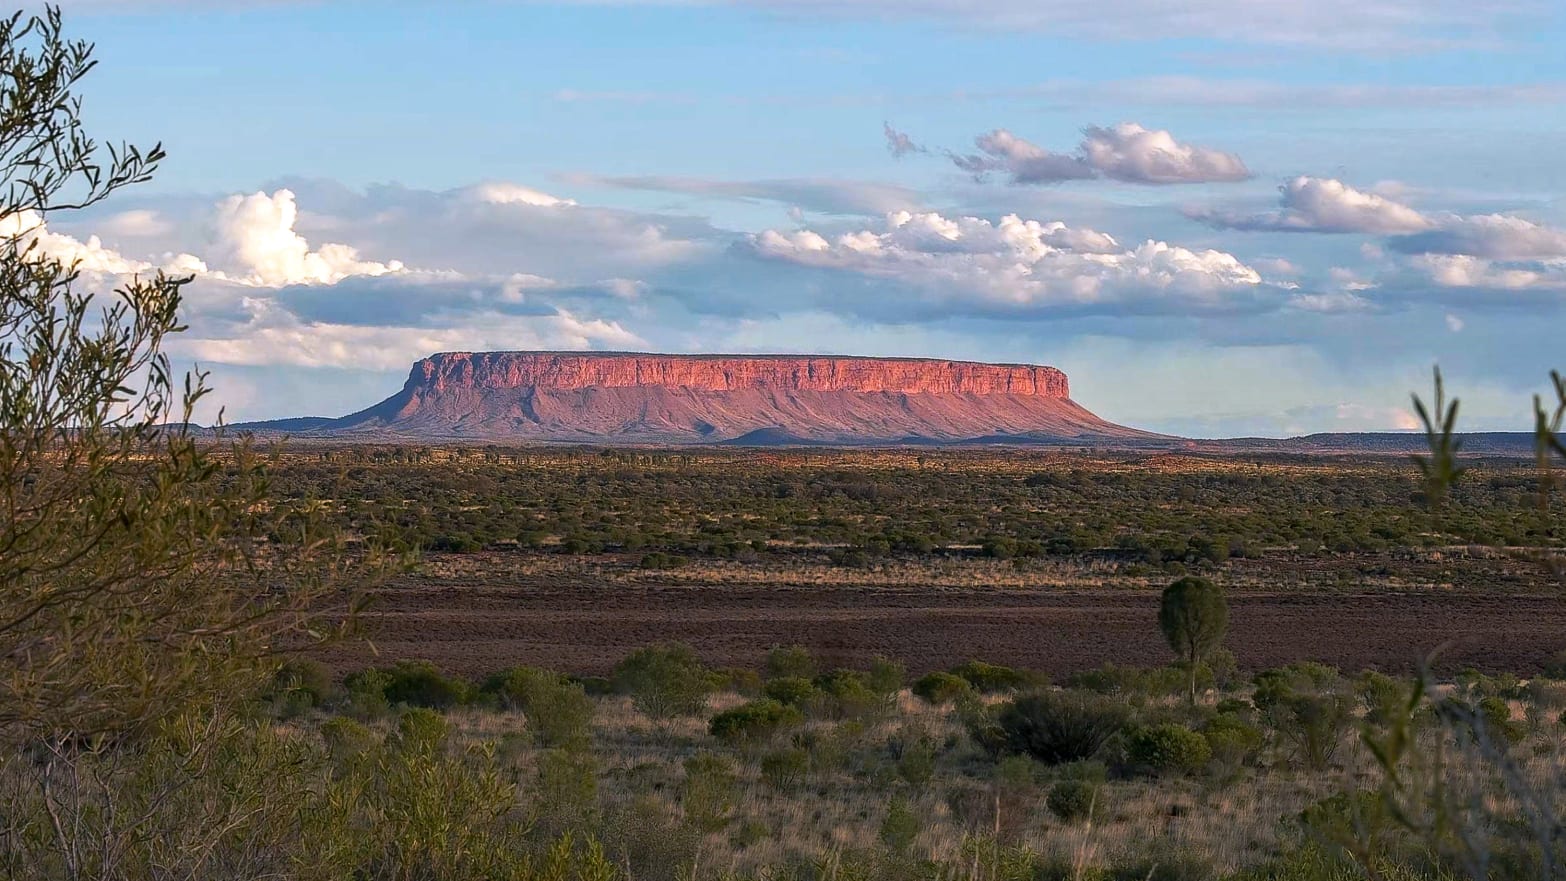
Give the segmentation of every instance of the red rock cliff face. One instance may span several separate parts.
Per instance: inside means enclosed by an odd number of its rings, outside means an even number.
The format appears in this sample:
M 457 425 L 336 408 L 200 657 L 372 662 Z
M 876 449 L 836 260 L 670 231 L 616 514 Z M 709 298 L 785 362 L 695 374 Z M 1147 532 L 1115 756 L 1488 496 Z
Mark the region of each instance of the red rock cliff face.
M 988 437 L 1139 438 L 1148 435 L 1104 421 L 1070 400 L 1066 375 L 1051 367 L 933 360 L 821 356 L 751 356 L 549 352 L 442 353 L 416 363 L 402 391 L 369 409 L 333 421 L 321 430 L 330 433 L 369 432 L 411 437 L 679 443 L 766 439 L 836 443 L 956 441 Z
M 436 392 L 458 389 L 506 389 L 533 388 L 563 391 L 597 388 L 661 387 L 716 392 L 762 389 L 795 391 L 918 394 L 1014 395 L 1069 399 L 1068 377 L 1053 367 L 920 359 L 812 356 L 751 356 L 528 352 L 491 352 L 487 353 L 441 353 L 416 363 L 410 376 L 409 385 Z

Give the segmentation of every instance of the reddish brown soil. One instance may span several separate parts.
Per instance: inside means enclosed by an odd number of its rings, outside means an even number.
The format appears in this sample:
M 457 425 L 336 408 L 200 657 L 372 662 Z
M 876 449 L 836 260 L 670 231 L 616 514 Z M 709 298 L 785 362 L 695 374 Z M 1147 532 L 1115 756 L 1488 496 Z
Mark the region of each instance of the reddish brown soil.
M 1056 589 L 721 586 L 673 587 L 508 577 L 500 584 L 412 579 L 379 592 L 363 622 L 380 660 L 362 642 L 334 647 L 324 658 L 340 669 L 410 657 L 428 659 L 454 671 L 472 675 L 522 663 L 581 673 L 602 673 L 635 647 L 662 640 L 687 641 L 714 665 L 756 666 L 771 645 L 806 644 L 832 664 L 861 664 L 878 653 L 896 657 L 917 673 L 975 658 L 1059 674 L 1109 663 L 1151 665 L 1171 659 L 1156 626 L 1158 594 L 1142 590 L 1071 592 Z M 1445 592 L 1318 594 L 1249 594 L 1232 595 L 1229 646 L 1247 670 L 1302 660 L 1320 660 L 1351 670 L 1374 666 L 1389 670 L 1413 670 L 1429 652 L 1445 644 L 1440 669 L 1472 665 L 1492 671 L 1532 672 L 1566 646 L 1566 599 L 1552 596 L 1493 596 Z

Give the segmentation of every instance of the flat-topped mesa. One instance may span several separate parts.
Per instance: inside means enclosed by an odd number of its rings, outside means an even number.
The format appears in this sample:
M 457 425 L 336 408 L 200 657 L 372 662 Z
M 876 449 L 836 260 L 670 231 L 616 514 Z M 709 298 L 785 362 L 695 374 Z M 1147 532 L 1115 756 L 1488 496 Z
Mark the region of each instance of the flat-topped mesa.
M 414 364 L 407 388 L 439 393 L 454 390 L 534 388 L 561 391 L 601 388 L 663 387 L 710 392 L 761 390 L 856 393 L 1001 395 L 1069 399 L 1067 375 L 1054 367 L 1013 364 L 992 364 L 939 359 L 763 355 L 698 355 L 562 352 L 456 352 L 433 355 Z

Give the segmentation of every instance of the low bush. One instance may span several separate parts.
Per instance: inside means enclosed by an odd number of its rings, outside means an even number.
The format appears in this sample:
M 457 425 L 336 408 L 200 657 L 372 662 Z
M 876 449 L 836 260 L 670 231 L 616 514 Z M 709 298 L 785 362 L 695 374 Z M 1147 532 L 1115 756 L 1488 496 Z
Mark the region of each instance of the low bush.
M 706 668 L 690 647 L 679 643 L 665 643 L 636 650 L 619 663 L 613 671 L 612 681 L 617 692 L 629 695 L 637 709 L 656 720 L 697 713 L 705 708 L 708 697 L 719 685 L 718 677 Z
M 786 678 L 813 679 L 818 673 L 817 662 L 808 649 L 801 645 L 777 646 L 768 652 L 765 662 L 765 675 L 767 679 Z
M 709 721 L 709 734 L 731 745 L 754 744 L 771 738 L 786 728 L 798 725 L 803 717 L 797 708 L 766 698 L 745 703 L 717 714 Z
M 789 676 L 770 680 L 763 685 L 762 694 L 770 699 L 789 706 L 805 707 L 820 693 L 811 680 Z
M 1176 724 L 1162 724 L 1134 729 L 1126 740 L 1127 759 L 1138 768 L 1154 774 L 1186 774 L 1200 772 L 1212 759 L 1212 750 L 1206 737 L 1190 729 Z
M 1093 781 L 1070 779 L 1056 781 L 1048 791 L 1046 797 L 1046 808 L 1057 818 L 1067 822 L 1074 822 L 1088 819 L 1101 811 L 1101 786 Z
M 912 693 L 931 704 L 938 706 L 952 703 L 964 695 L 972 692 L 972 687 L 968 681 L 951 673 L 935 672 L 921 677 L 912 685 Z
M 785 791 L 793 789 L 803 782 L 809 770 L 810 764 L 810 754 L 805 750 L 796 746 L 768 753 L 762 757 L 759 764 L 761 779 L 774 789 Z
M 491 675 L 480 688 L 483 693 L 495 695 L 504 708 L 518 710 L 525 714 L 530 730 L 540 745 L 549 748 L 567 748 L 585 745 L 589 739 L 594 706 L 582 686 L 557 673 L 528 667 L 519 667 Z
M 1260 729 L 1232 713 L 1220 713 L 1208 720 L 1201 732 L 1210 747 L 1213 761 L 1224 768 L 1233 769 L 1250 762 L 1258 753 L 1264 742 L 1264 734 Z
M 467 682 L 442 674 L 431 662 L 404 660 L 396 662 L 391 668 L 370 668 L 350 675 L 344 682 L 349 691 L 382 697 L 387 704 L 443 710 L 465 703 L 472 697 L 473 690 Z
M 1005 691 L 1015 691 L 1026 687 L 1042 685 L 1041 679 L 1034 674 L 1008 667 L 972 660 L 951 669 L 951 674 L 965 680 L 978 692 L 987 694 Z
M 1124 730 L 1130 719 L 1129 711 L 1124 705 L 1110 699 L 1081 693 L 1044 691 L 1020 696 L 1000 709 L 994 719 L 1011 750 L 1028 754 L 1047 764 L 1058 764 L 1093 758 L 1110 738 Z

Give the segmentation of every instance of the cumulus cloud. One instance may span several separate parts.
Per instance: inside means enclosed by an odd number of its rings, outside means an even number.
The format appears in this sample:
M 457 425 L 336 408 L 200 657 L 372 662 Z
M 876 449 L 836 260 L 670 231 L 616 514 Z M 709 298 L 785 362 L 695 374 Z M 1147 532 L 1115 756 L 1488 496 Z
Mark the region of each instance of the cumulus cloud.
M 1392 249 L 1406 253 L 1421 253 L 1466 255 L 1494 260 L 1545 260 L 1566 257 L 1566 231 L 1510 215 L 1490 214 L 1469 216 L 1447 216 L 1431 231 L 1395 238 L 1388 243 Z
M 967 154 L 947 153 L 954 165 L 980 179 L 991 172 L 1006 172 L 1013 184 L 1040 184 L 1105 177 L 1124 182 L 1156 185 L 1247 180 L 1252 174 L 1236 154 L 1179 142 L 1169 131 L 1148 129 L 1136 123 L 1126 122 L 1107 127 L 1087 127 L 1075 153 L 1068 154 L 1049 151 L 1004 129 L 996 129 L 974 139 L 979 153 Z
M 1555 261 L 1521 264 L 1502 262 L 1465 254 L 1432 254 L 1419 254 L 1409 259 L 1411 264 L 1417 271 L 1422 271 L 1431 282 L 1445 288 L 1473 288 L 1515 292 L 1533 289 L 1566 289 L 1566 261 Z
M 1336 179 L 1298 176 L 1278 187 L 1281 194 L 1279 210 L 1260 214 L 1241 214 L 1219 211 L 1190 211 L 1190 215 L 1215 227 L 1241 230 L 1334 233 L 1403 234 L 1427 230 L 1434 224 L 1417 210 L 1381 195 L 1356 189 Z
M 150 262 L 129 258 L 117 251 L 106 247 L 97 235 L 89 236 L 85 241 L 49 230 L 45 219 L 37 212 L 29 209 L 0 217 L 0 241 L 24 251 L 34 247 L 42 255 L 84 272 L 104 276 L 129 276 L 152 271 L 159 267 Z M 172 273 L 205 271 L 205 265 L 198 259 L 186 254 L 170 255 L 163 267 Z
M 810 267 L 842 271 L 887 280 L 937 299 L 957 298 L 978 306 L 1015 311 L 1087 311 L 1117 305 L 1148 309 L 1223 309 L 1243 307 L 1254 301 L 1263 283 L 1258 273 L 1231 255 L 1215 250 L 1195 251 L 1152 240 L 1127 248 L 1101 232 L 1007 216 L 996 223 L 977 217 L 949 218 L 940 214 L 899 212 L 888 216 L 883 229 L 854 231 L 828 237 L 811 230 L 785 231 L 769 230 L 752 237 L 749 245 L 758 256 Z
M 360 260 L 356 249 L 345 244 L 328 243 L 315 250 L 294 229 L 298 214 L 294 193 L 286 188 L 269 195 L 263 192 L 230 196 L 218 204 L 215 218 L 216 242 L 211 261 L 226 277 L 248 284 L 272 287 L 295 284 L 330 284 L 355 275 L 380 275 L 404 270 L 399 260 L 386 263 Z

